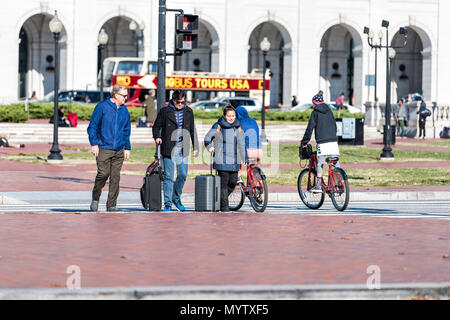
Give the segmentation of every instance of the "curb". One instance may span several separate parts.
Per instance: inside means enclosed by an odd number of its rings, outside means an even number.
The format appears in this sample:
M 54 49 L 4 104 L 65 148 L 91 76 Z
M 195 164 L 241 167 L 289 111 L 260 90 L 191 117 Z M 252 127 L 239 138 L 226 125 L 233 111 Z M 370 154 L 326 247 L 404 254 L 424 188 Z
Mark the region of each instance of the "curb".
M 0 300 L 21 300 L 25 299 L 40 300 L 76 300 L 80 299 L 99 300 L 271 300 L 275 299 L 288 300 L 313 300 L 334 299 L 343 300 L 347 299 L 370 300 L 428 299 L 449 300 L 449 283 L 402 283 L 400 284 L 382 284 L 379 289 L 368 289 L 367 285 L 283 285 L 261 286 L 187 286 L 133 287 L 101 288 L 71 289 L 12 289 L 0 290 Z
M 18 192 L 0 193 L 0 205 L 25 205 L 61 202 L 61 200 L 66 203 L 72 202 L 77 203 L 90 203 L 91 191 L 80 191 L 72 192 L 68 191 L 54 192 L 41 192 L 37 191 L 35 192 Z M 450 191 L 394 191 L 392 192 L 384 191 L 382 192 L 350 192 L 350 202 L 365 201 L 429 201 L 450 200 Z M 297 192 L 289 192 L 281 193 L 269 193 L 269 204 L 272 202 L 297 202 L 301 201 Z M 140 204 L 139 192 L 121 192 L 119 195 L 119 202 L 125 200 L 125 202 Z M 182 195 L 183 202 L 188 203 L 195 203 L 195 193 L 186 193 Z M 106 197 L 107 192 L 103 192 L 102 197 Z M 329 197 L 325 197 L 325 201 L 331 201 Z
M 30 203 L 23 201 L 0 194 L 0 205 L 25 205 Z
M 350 192 L 350 201 L 419 201 L 442 200 L 450 200 L 450 191 L 413 191 L 399 192 L 395 191 L 393 192 Z M 298 193 L 269 193 L 269 202 L 294 202 L 301 201 Z M 195 195 L 193 194 L 186 194 L 181 197 L 187 203 L 194 203 Z M 325 201 L 331 201 L 329 197 L 325 197 Z

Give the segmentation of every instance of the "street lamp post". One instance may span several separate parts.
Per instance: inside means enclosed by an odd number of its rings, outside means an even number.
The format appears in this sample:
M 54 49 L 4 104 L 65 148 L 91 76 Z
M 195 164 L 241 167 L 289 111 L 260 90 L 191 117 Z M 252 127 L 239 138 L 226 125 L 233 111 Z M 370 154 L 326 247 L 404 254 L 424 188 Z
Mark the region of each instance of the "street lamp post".
M 104 83 L 104 71 L 103 66 L 104 54 L 104 50 L 109 38 L 107 33 L 103 30 L 103 27 L 98 35 L 98 40 L 100 52 L 100 101 L 103 101 L 104 95 L 103 91 Z
M 392 127 L 391 126 L 391 84 L 390 61 L 390 49 L 399 48 L 404 48 L 407 43 L 407 35 L 408 27 L 400 27 L 399 33 L 405 37 L 404 42 L 402 46 L 390 46 L 389 43 L 389 32 L 388 34 L 389 21 L 385 20 L 382 20 L 382 27 L 386 28 L 386 44 L 384 47 L 381 43 L 378 45 L 373 44 L 373 35 L 368 27 L 364 27 L 364 33 L 368 35 L 368 43 L 371 48 L 379 49 L 386 48 L 386 97 L 385 120 L 385 124 L 383 132 L 384 138 L 384 147 L 380 157 L 381 160 L 394 160 L 394 154 L 392 153 L 391 142 Z M 392 49 L 391 54 L 392 56 Z M 394 55 L 395 57 L 395 50 Z
M 374 95 L 374 102 L 376 103 L 378 97 L 377 92 L 377 79 L 378 61 L 377 63 L 378 50 L 381 50 L 380 46 L 382 43 L 383 37 L 383 33 L 381 29 L 378 34 L 379 42 L 378 44 L 374 46 L 375 52 L 375 68 Z M 373 42 L 374 35 L 373 31 L 370 31 L 368 36 Z
M 144 23 L 142 23 L 138 26 L 136 22 L 134 20 L 132 21 L 131 21 L 129 25 L 129 29 L 132 31 L 133 37 L 136 43 L 136 57 L 139 57 L 139 41 L 142 41 L 143 39 L 143 34 L 142 34 L 145 27 Z M 138 32 L 140 33 L 138 36 Z
M 61 162 L 63 159 L 58 143 L 58 128 L 59 124 L 58 107 L 59 78 L 59 37 L 63 27 L 61 22 L 57 16 L 57 11 L 51 20 L 49 24 L 50 30 L 53 34 L 55 42 L 55 60 L 54 83 L 54 109 L 53 122 L 54 126 L 53 135 L 53 142 L 51 150 L 50 148 L 50 153 L 48 157 L 48 162 Z
M 261 138 L 260 138 L 262 142 L 268 142 L 268 140 L 265 133 L 265 99 L 266 83 L 265 79 L 266 73 L 266 57 L 271 45 L 266 36 L 264 38 L 260 44 L 260 48 L 263 54 L 263 84 L 262 105 L 261 111 L 262 119 L 262 125 Z

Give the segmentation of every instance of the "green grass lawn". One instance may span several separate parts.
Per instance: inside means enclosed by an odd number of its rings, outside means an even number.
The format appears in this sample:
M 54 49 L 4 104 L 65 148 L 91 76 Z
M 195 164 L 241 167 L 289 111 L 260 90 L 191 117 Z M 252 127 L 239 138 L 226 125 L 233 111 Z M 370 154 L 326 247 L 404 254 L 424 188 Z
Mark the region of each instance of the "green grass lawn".
M 450 178 L 450 168 L 411 169 L 402 168 L 396 169 L 378 168 L 376 169 L 347 169 L 346 172 L 349 178 L 349 182 L 350 186 L 370 187 L 383 186 L 441 186 L 448 185 Z M 298 171 L 294 169 L 286 170 L 264 170 L 268 184 L 291 186 L 296 186 L 299 173 L 304 169 L 299 167 Z M 189 170 L 188 175 L 188 179 L 193 179 L 199 175 L 208 174 L 209 170 Z M 128 170 L 121 173 L 126 175 L 143 176 L 145 170 Z M 328 170 L 324 170 L 324 176 L 327 177 Z M 241 172 L 245 177 L 245 170 Z
M 372 148 L 368 148 L 364 146 L 340 146 L 340 159 L 341 163 L 353 164 L 356 163 L 368 163 L 380 161 L 380 156 L 382 149 L 382 144 L 379 149 Z M 284 164 L 296 164 L 299 162 L 298 151 L 298 146 L 294 145 L 279 145 L 279 148 L 269 145 L 265 151 L 265 157 L 263 160 L 263 164 L 269 164 L 278 159 L 277 163 Z M 421 150 L 394 149 L 394 153 L 395 161 L 446 161 L 450 161 L 450 152 L 433 152 Z
M 396 142 L 396 144 L 402 145 L 417 146 L 423 145 L 435 147 L 448 147 L 450 152 L 450 139 L 443 139 L 439 141 L 429 141 L 425 143 L 416 141 L 412 141 L 397 139 Z
M 379 149 L 375 148 L 368 148 L 364 146 L 340 146 L 340 161 L 347 164 L 364 163 L 379 162 L 382 147 L 381 144 Z M 274 163 L 287 164 L 299 164 L 298 150 L 298 146 L 294 145 L 273 145 L 269 144 L 264 146 L 264 156 L 262 164 L 270 164 Z M 403 162 L 406 161 L 450 161 L 450 152 L 433 152 L 422 150 L 394 149 L 395 161 Z M 140 163 L 145 164 L 153 161 L 155 152 L 155 146 L 132 146 L 130 163 Z M 64 158 L 68 160 L 94 160 L 89 148 L 78 148 L 74 147 L 68 148 L 64 147 L 62 151 Z M 210 164 L 210 158 L 209 154 L 201 144 L 201 157 L 194 159 L 191 153 L 190 163 L 201 164 Z M 21 156 L 28 158 L 32 156 L 46 159 L 48 154 L 18 154 L 14 155 L 5 155 L 0 157 L 5 158 L 20 158 Z M 75 151 L 75 153 L 64 153 L 64 149 Z

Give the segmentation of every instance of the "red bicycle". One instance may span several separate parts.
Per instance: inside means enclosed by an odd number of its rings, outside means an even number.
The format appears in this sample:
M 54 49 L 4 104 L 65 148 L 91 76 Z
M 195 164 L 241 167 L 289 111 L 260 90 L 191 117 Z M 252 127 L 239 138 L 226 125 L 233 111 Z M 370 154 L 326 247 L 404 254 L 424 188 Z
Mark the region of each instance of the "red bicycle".
M 266 178 L 261 168 L 258 167 L 256 163 L 256 159 L 251 159 L 250 163 L 247 166 L 247 181 L 246 185 L 242 179 L 236 186 L 234 191 L 229 196 L 229 209 L 232 211 L 238 211 L 243 205 L 246 197 L 248 197 L 252 208 L 257 212 L 264 212 L 267 206 L 268 200 L 268 190 Z
M 325 192 L 330 197 L 335 208 L 340 211 L 344 211 L 348 205 L 350 196 L 350 192 L 347 174 L 343 169 L 335 166 L 340 157 L 328 157 L 326 161 L 329 167 L 327 184 L 324 183 L 324 179 L 322 179 L 322 193 L 314 193 L 310 191 L 316 184 L 317 180 L 317 152 L 315 151 L 306 152 L 306 156 L 300 149 L 300 159 L 305 159 L 310 161 L 308 167 L 301 171 L 298 177 L 297 187 L 299 195 L 303 203 L 310 209 L 319 209 L 323 204 L 325 197 Z M 313 150 L 309 144 L 306 149 Z

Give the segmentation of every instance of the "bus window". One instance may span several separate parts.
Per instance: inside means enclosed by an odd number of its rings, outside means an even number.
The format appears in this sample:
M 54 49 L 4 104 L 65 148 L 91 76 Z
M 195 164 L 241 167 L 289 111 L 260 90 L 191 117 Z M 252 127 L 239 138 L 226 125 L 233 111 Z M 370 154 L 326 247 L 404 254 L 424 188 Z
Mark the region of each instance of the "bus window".
M 139 75 L 142 67 L 143 62 L 141 61 L 120 61 L 117 67 L 116 74 L 121 75 Z
M 111 86 L 112 82 L 113 72 L 115 64 L 115 62 L 113 61 L 109 61 L 105 60 L 104 63 L 104 86 L 107 87 Z M 99 82 L 100 80 L 100 70 L 99 72 Z
M 147 74 L 153 73 L 157 73 L 157 62 L 148 62 L 148 65 Z

